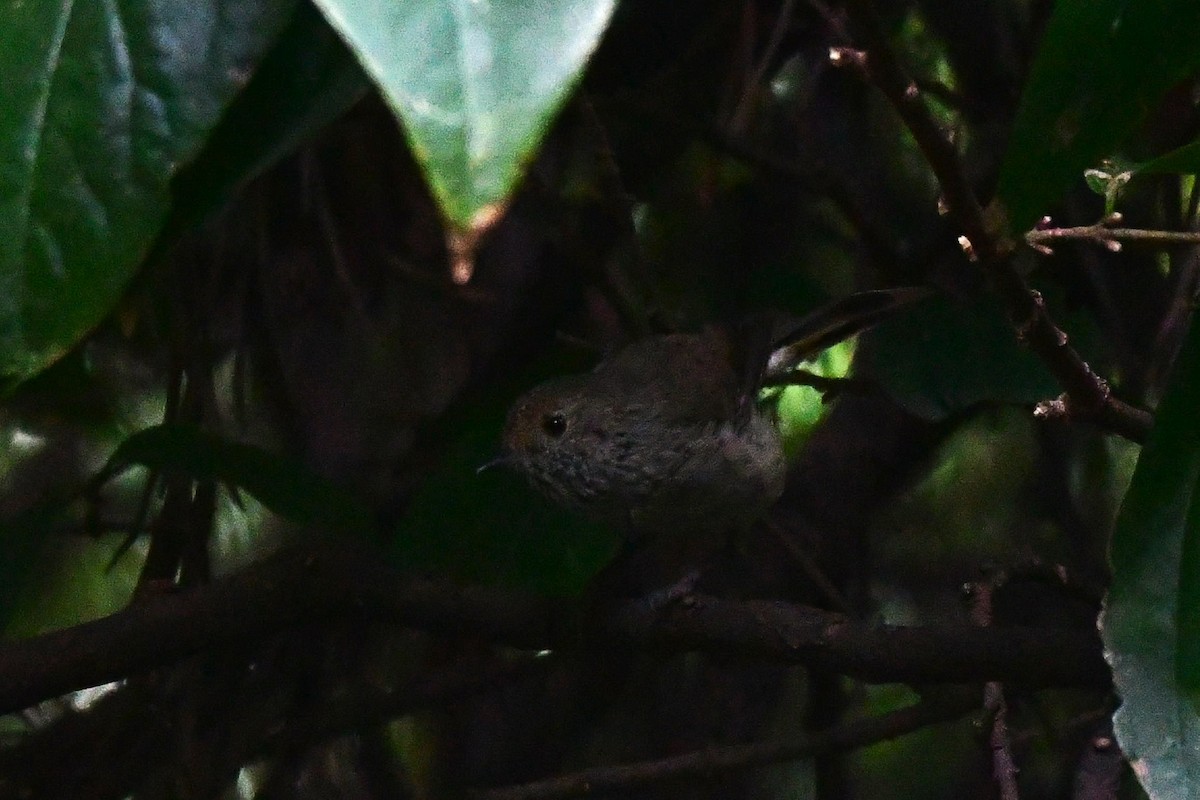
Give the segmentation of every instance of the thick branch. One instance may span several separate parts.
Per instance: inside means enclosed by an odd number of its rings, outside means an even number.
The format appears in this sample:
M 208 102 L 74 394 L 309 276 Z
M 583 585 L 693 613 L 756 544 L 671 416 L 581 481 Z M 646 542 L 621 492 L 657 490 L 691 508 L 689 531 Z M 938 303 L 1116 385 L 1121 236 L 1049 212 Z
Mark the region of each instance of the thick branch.
M 377 553 L 324 546 L 288 551 L 204 587 L 150 596 L 111 616 L 60 631 L 0 645 L 0 713 L 10 712 L 66 692 L 116 680 L 165 665 L 208 648 L 245 644 L 288 626 L 327 618 L 351 616 L 384 621 L 444 634 L 468 633 L 519 648 L 537 650 L 620 644 L 641 649 L 720 652 L 792 663 L 805 663 L 871 682 L 956 683 L 994 679 L 1033 686 L 1104 686 L 1110 680 L 1097 637 L 1090 631 L 1017 627 L 979 629 L 971 626 L 909 627 L 867 625 L 818 609 L 766 601 L 736 602 L 697 596 L 658 611 L 637 600 L 623 603 L 583 620 L 571 603 L 491 588 L 458 586 L 449 581 L 401 574 L 384 563 Z
M 810 665 L 870 682 L 959 683 L 993 679 L 1031 685 L 1107 685 L 1109 671 L 1100 657 L 1098 639 L 1092 632 L 1012 626 L 983 629 L 965 624 L 936 627 L 871 625 L 855 622 L 839 614 L 780 602 L 756 601 L 735 602 L 695 596 L 686 603 L 656 612 L 643 603 L 628 603 L 608 612 L 602 621 L 604 638 L 634 645 L 680 651 L 714 651 Z
M 563 636 L 538 626 L 562 620 L 549 600 L 454 585 L 449 582 L 402 575 L 386 564 L 378 553 L 325 546 L 288 550 L 227 577 L 194 589 L 145 595 L 123 610 L 105 618 L 28 639 L 0 643 L 0 713 L 7 713 L 75 689 L 99 685 L 169 664 L 206 649 L 244 645 L 292 625 L 347 616 L 398 621 L 417 628 L 441 631 L 486 631 L 497 640 L 536 650 Z
M 890 45 L 870 0 L 849 0 L 846 7 L 865 46 L 865 57 L 858 59 L 874 84 L 883 92 L 912 134 L 940 184 L 948 214 L 963 233 L 964 247 L 990 275 L 994 289 L 1005 305 L 1019 337 L 1046 365 L 1070 398 L 1069 407 L 1088 419 L 1133 441 L 1143 442 L 1153 421 L 1151 415 L 1112 396 L 1109 386 L 1069 344 L 1066 334 L 1052 321 L 1040 297 L 1013 266 L 1010 256 L 1015 244 L 1000 232 L 999 220 L 990 220 L 976 198 L 955 150 L 930 113 L 916 84 L 909 79 Z

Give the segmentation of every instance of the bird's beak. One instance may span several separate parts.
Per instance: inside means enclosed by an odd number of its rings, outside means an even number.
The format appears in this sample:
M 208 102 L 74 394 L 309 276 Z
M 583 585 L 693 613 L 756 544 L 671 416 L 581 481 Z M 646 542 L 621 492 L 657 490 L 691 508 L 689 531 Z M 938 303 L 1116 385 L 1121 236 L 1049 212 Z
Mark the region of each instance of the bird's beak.
M 476 471 L 477 475 L 490 470 L 498 468 L 505 468 L 511 466 L 512 462 L 512 455 L 507 451 L 503 451 L 496 456 L 478 467 Z

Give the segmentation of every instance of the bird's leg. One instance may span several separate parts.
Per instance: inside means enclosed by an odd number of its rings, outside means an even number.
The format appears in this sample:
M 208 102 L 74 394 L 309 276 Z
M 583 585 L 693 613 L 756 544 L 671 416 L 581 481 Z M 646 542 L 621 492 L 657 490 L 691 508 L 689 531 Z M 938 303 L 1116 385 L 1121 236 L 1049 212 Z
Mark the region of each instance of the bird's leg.
M 668 585 L 650 592 L 643 598 L 652 611 L 656 612 L 695 593 L 697 585 L 703 575 L 703 567 L 697 566 L 688 570 L 684 575 L 674 582 Z

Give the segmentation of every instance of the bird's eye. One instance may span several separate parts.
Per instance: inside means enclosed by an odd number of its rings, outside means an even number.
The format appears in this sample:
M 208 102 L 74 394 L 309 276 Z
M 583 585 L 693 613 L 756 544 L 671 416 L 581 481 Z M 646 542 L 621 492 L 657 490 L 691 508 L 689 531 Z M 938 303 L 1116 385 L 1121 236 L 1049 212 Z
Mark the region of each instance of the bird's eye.
M 544 416 L 542 420 L 542 428 L 545 433 L 553 438 L 559 438 L 565 433 L 567 426 L 566 420 L 563 414 L 555 412 Z

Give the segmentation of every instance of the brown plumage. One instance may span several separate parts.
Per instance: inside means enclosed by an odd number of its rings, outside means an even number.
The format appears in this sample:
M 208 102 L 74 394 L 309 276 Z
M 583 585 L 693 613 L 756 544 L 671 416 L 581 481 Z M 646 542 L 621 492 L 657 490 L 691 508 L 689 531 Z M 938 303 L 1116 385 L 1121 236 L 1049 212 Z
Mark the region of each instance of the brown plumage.
M 764 371 L 792 368 L 799 360 L 873 324 L 928 293 L 916 288 L 856 294 L 823 308 L 788 329 L 783 337 L 771 337 L 761 320 L 733 330 L 713 326 L 699 333 L 659 335 L 633 342 L 605 360 L 592 373 L 547 381 L 518 400 L 510 413 L 504 433 L 505 461 L 527 476 L 533 485 L 553 500 L 614 524 L 635 540 L 672 530 L 694 534 L 743 528 L 761 517 L 782 493 L 786 467 L 773 413 L 756 402 Z

